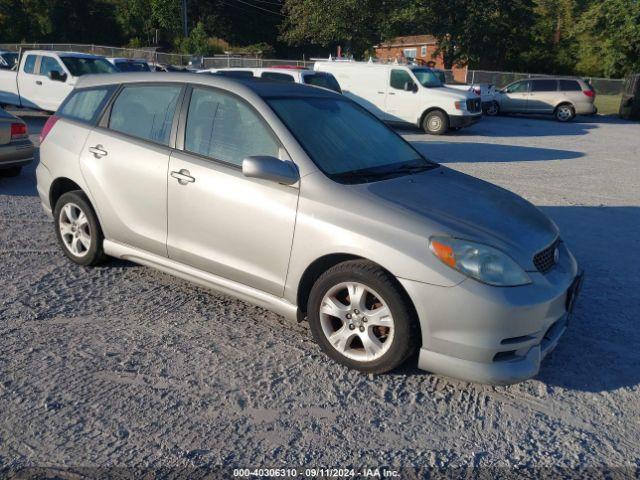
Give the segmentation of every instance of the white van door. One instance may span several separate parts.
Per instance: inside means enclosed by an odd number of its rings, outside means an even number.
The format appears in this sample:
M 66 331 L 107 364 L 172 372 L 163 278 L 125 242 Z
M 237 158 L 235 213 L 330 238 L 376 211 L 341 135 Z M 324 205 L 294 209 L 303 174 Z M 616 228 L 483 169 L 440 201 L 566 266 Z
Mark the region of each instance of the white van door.
M 343 94 L 356 102 L 371 112 L 379 118 L 385 120 L 389 119 L 386 109 L 387 81 L 388 73 L 389 69 L 382 66 L 339 66 L 334 69 L 326 68 L 321 69 L 332 73 L 339 83 L 343 90 Z
M 386 110 L 390 117 L 390 120 L 403 122 L 416 123 L 418 116 L 417 111 L 419 90 L 416 81 L 406 68 L 391 68 L 388 77 L 388 91 L 386 101 Z

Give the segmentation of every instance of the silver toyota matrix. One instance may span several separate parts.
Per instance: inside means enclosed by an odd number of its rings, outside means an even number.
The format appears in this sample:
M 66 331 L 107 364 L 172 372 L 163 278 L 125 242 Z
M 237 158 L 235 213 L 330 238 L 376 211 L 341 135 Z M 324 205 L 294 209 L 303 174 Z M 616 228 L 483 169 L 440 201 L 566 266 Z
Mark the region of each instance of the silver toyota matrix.
M 44 210 L 54 219 L 56 236 L 65 255 L 79 265 L 95 265 L 110 256 L 147 265 L 272 310 L 295 321 L 308 320 L 313 337 L 329 357 L 353 369 L 375 373 L 391 370 L 417 354 L 419 368 L 480 383 L 513 383 L 536 375 L 543 357 L 553 349 L 564 332 L 582 279 L 576 261 L 562 240 L 555 224 L 529 202 L 499 187 L 428 161 L 401 137 L 359 105 L 334 92 L 320 88 L 250 79 L 171 73 L 84 76 L 43 129 L 37 185 Z

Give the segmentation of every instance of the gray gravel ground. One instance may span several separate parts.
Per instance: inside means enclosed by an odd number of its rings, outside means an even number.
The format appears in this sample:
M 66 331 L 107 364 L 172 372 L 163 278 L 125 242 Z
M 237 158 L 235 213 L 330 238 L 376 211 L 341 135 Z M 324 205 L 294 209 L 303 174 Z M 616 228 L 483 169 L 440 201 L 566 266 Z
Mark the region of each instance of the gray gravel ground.
M 536 118 L 486 118 L 477 125 L 448 136 L 432 137 L 409 130 L 401 133 L 432 159 L 515 191 L 541 207 L 560 225 L 565 239 L 588 274 L 570 329 L 535 379 L 506 388 L 476 385 L 420 372 L 411 364 L 389 375 L 369 376 L 350 371 L 327 360 L 312 341 L 307 324 L 294 325 L 267 311 L 140 266 L 116 261 L 97 268 L 82 268 L 67 261 L 57 247 L 52 226 L 42 212 L 35 191 L 34 167 L 28 168 L 20 178 L 0 180 L 0 467 L 12 470 L 27 466 L 72 467 L 184 467 L 221 465 L 246 467 L 375 466 L 460 468 L 466 477 L 481 474 L 486 467 L 535 469 L 553 475 L 573 468 L 607 470 L 623 476 L 640 476 L 640 157 L 640 125 L 595 116 L 564 124 Z M 31 132 L 37 132 L 44 120 L 30 118 Z

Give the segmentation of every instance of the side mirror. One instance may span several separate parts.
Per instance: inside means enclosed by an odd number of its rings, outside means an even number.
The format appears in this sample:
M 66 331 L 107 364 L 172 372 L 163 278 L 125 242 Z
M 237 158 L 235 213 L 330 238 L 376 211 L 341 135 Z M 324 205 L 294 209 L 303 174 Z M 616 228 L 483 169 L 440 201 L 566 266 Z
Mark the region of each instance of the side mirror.
M 53 70 L 49 72 L 48 76 L 52 81 L 56 81 L 65 82 L 67 77 L 66 74 L 60 72 L 56 70 Z
M 405 82 L 404 87 L 404 91 L 410 91 L 415 93 L 418 89 L 416 84 L 413 82 Z
M 268 156 L 251 156 L 244 159 L 242 163 L 242 172 L 244 176 L 251 178 L 257 178 L 271 181 L 286 185 L 291 185 L 295 183 L 300 179 L 299 174 L 294 164 L 289 161 L 284 161 L 274 157 Z

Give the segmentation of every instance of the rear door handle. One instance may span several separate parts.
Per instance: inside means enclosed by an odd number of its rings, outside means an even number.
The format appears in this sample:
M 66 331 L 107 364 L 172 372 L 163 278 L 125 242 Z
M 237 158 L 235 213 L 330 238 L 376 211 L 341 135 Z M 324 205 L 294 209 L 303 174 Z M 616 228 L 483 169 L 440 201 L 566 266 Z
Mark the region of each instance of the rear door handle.
M 186 184 L 195 182 L 195 178 L 191 176 L 189 171 L 185 169 L 181 169 L 180 171 L 174 171 L 170 172 L 171 177 L 177 179 L 179 184 L 182 185 L 186 185 Z
M 38 85 L 42 85 L 42 81 L 38 80 L 37 79 L 35 83 Z
M 98 145 L 91 147 L 88 148 L 88 151 L 93 154 L 95 158 L 101 158 L 108 155 L 108 153 L 104 148 L 102 145 L 98 144 Z
M 379 91 L 376 93 L 380 94 L 384 94 L 385 92 L 383 91 Z

